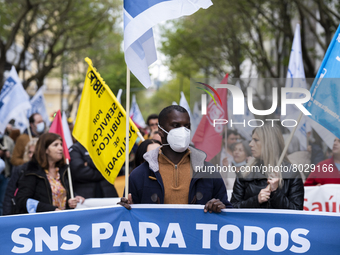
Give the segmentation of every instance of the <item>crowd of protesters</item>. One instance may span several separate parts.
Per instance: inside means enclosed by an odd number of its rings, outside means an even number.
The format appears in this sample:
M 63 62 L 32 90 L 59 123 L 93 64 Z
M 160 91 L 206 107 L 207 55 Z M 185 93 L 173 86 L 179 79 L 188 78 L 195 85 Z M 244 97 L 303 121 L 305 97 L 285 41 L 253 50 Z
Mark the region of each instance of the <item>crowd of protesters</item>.
M 335 139 L 333 149 L 325 151 L 317 134 L 309 135 L 308 151 L 299 152 L 293 142 L 284 158 L 280 166 L 289 170 L 284 172 L 267 170 L 272 166 L 277 166 L 285 144 L 284 135 L 279 127 L 267 125 L 253 129 L 252 141 L 247 141 L 240 136 L 236 130 L 228 130 L 225 143 L 217 160 L 221 166 L 234 171 L 207 173 L 196 171 L 197 167 L 202 169 L 213 165 L 205 161 L 206 155 L 203 151 L 197 149 L 190 141 L 190 117 L 185 109 L 175 104 L 164 109 L 158 114 L 150 114 L 147 120 L 147 128 L 141 130 L 145 141 L 137 140 L 130 155 L 129 199 L 122 198 L 120 204 L 128 209 L 132 203 L 171 204 L 198 204 L 205 205 L 204 212 L 219 212 L 224 208 L 267 208 L 303 210 L 304 186 L 331 184 L 340 184 L 340 139 Z M 96 168 L 88 152 L 79 142 L 75 141 L 69 150 L 71 158 L 70 165 L 74 198 L 70 196 L 69 184 L 63 152 L 61 136 L 46 132 L 48 128 L 40 115 L 36 113 L 29 117 L 29 128 L 21 135 L 13 126 L 13 122 L 9 123 L 4 134 L 0 134 L 0 214 L 5 215 L 63 210 L 75 208 L 77 204 L 89 198 L 121 197 L 124 190 L 119 190 L 107 181 Z M 333 171 L 320 172 L 292 171 L 292 165 L 306 163 L 317 168 L 321 166 L 332 167 Z M 232 197 L 228 199 L 227 190 L 233 190 Z M 120 174 L 124 174 L 123 169 Z

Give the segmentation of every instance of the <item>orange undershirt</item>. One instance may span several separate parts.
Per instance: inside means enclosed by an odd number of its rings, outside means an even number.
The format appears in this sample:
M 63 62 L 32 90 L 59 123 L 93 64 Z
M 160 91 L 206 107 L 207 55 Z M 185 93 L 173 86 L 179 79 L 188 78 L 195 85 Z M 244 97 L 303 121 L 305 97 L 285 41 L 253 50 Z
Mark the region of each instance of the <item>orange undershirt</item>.
M 159 171 L 163 181 L 164 189 L 164 204 L 188 204 L 189 189 L 191 180 L 190 167 L 190 151 L 188 151 L 177 165 L 173 164 L 161 151 L 158 158 L 159 166 Z

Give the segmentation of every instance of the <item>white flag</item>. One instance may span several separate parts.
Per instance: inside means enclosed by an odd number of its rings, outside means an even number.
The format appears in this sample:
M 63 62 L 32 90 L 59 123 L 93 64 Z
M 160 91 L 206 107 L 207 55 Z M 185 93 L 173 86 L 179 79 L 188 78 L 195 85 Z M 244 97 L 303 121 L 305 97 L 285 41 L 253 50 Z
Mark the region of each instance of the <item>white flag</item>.
M 191 121 L 191 139 L 192 139 L 201 120 L 202 116 L 201 114 L 198 106 L 198 102 L 195 102 L 192 115 L 190 119 Z
M 189 114 L 190 118 L 191 117 L 191 113 L 189 105 L 187 101 L 183 92 L 181 90 L 181 97 L 179 102 L 179 106 L 181 106 L 187 110 Z
M 124 44 L 125 60 L 127 65 L 131 71 L 142 84 L 147 88 L 151 85 L 151 82 L 148 67 L 157 60 L 156 52 L 152 27 L 161 22 L 193 14 L 201 8 L 207 8 L 212 5 L 211 0 L 156 0 L 150 1 L 124 0 Z
M 62 124 L 64 136 L 65 141 L 68 149 L 73 145 L 73 142 L 71 134 L 67 120 L 67 118 L 65 113 L 63 110 L 62 117 Z
M 119 103 L 121 104 L 121 99 L 122 91 L 124 90 L 120 89 L 119 89 L 116 97 Z
M 6 126 L 11 119 L 14 119 L 19 122 L 23 123 L 27 123 L 27 119 L 26 115 L 27 111 L 32 107 L 29 101 L 29 97 L 22 85 L 15 68 L 12 65 L 12 68 L 7 79 L 6 80 L 0 93 L 0 132 L 4 133 Z M 21 130 L 26 128 L 25 124 L 23 126 Z M 20 126 L 17 127 L 20 128 Z
M 43 94 L 45 89 L 45 86 L 42 86 L 35 94 L 31 99 L 30 102 L 32 107 L 31 108 L 28 112 L 27 117 L 29 117 L 33 114 L 35 113 L 39 113 L 42 117 L 47 127 L 51 126 L 50 125 L 50 122 L 49 117 L 47 112 L 46 107 L 44 96 Z
M 130 112 L 130 117 L 135 124 L 136 124 L 138 128 L 145 128 L 146 126 L 145 122 L 143 118 L 142 114 L 136 101 L 136 97 L 134 94 L 132 97 L 132 102 Z
M 289 61 L 286 84 L 285 85 L 286 88 L 302 88 L 307 89 L 307 85 L 306 83 L 303 62 L 301 44 L 300 30 L 300 26 L 301 25 L 297 24 L 293 41 L 292 48 Z M 294 136 L 298 138 L 300 145 L 300 150 L 307 150 L 307 132 L 311 131 L 309 123 L 309 118 L 303 116 L 295 132 Z M 297 120 L 302 112 L 294 105 L 289 104 L 291 105 L 287 105 L 287 115 L 281 115 L 281 120 L 289 119 L 293 119 Z M 286 97 L 289 99 L 304 97 L 306 96 L 304 94 L 292 93 L 287 93 Z M 294 127 L 289 127 L 290 131 L 292 131 Z

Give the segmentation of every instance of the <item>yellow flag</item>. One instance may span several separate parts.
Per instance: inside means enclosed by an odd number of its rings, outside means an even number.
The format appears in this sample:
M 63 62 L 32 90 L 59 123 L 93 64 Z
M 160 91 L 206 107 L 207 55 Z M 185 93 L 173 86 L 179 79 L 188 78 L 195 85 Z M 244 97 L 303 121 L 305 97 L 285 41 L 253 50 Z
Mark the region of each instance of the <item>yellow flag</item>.
M 110 89 L 92 65 L 92 61 L 88 58 L 84 59 L 89 64 L 85 80 L 80 103 L 73 132 L 73 136 L 85 147 L 97 168 L 106 179 L 113 184 L 121 168 L 125 161 L 125 154 L 126 114 L 125 110 L 118 101 Z M 138 129 L 130 118 L 129 135 L 129 153 L 136 141 Z

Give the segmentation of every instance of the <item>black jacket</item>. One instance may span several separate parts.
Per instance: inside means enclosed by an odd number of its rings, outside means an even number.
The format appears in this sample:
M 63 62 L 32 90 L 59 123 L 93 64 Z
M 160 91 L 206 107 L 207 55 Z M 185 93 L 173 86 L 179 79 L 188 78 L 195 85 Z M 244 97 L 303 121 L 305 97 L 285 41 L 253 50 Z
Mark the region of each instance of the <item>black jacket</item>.
M 312 149 L 311 156 L 311 164 L 317 165 L 319 163 L 324 160 L 324 155 L 322 149 L 319 145 L 314 143 L 314 144 L 311 145 Z
M 282 209 L 286 209 L 303 210 L 304 196 L 304 188 L 302 180 L 298 171 L 295 173 L 291 171 L 286 173 L 284 171 L 282 174 L 283 180 L 283 184 L 282 188 L 278 187 L 276 191 L 272 192 L 268 201 L 264 203 L 260 204 L 258 201 L 258 195 L 262 189 L 267 188 L 267 178 L 264 174 L 257 172 L 252 172 L 247 176 L 243 178 L 238 177 L 235 181 L 232 195 L 231 202 L 234 208 L 263 208 Z M 290 167 L 290 164 L 284 164 Z
M 86 149 L 77 141 L 70 149 L 70 158 L 71 156 L 70 166 L 72 178 L 73 187 L 75 194 L 79 195 L 85 198 L 93 198 L 114 197 L 118 197 L 117 192 L 114 186 L 107 181 L 97 169 L 89 155 Z M 84 164 L 87 163 L 87 166 Z
M 218 172 L 204 172 L 208 167 L 212 167 L 212 165 L 205 161 L 206 155 L 203 151 L 190 147 L 191 152 L 190 157 L 190 161 L 193 173 L 189 188 L 188 204 L 196 204 L 205 205 L 210 200 L 214 198 L 218 199 L 224 203 L 227 208 L 233 208 L 228 200 L 227 192 L 223 180 Z M 133 170 L 129 178 L 129 191 L 132 195 L 133 204 L 164 204 L 164 185 L 159 169 L 158 156 L 160 147 L 144 154 L 145 162 Z M 202 169 L 199 172 L 198 169 Z
M 15 196 L 14 196 L 18 187 L 19 180 L 23 175 L 24 172 L 27 167 L 28 163 L 25 163 L 25 164 L 13 167 L 11 176 L 7 186 L 3 204 L 3 215 L 8 215 L 15 214 L 16 212 L 16 205 Z
M 36 211 L 37 212 L 55 211 L 57 207 L 53 205 L 52 192 L 51 187 L 46 174 L 44 170 L 36 161 L 33 160 L 28 162 L 24 175 L 19 181 L 18 190 L 16 197 L 16 201 L 18 208 L 19 213 L 27 213 L 26 203 L 29 198 L 39 201 Z M 67 165 L 65 165 L 59 169 L 61 183 L 67 192 L 66 208 L 69 209 L 67 201 L 70 197 L 69 188 L 69 183 L 67 177 Z

